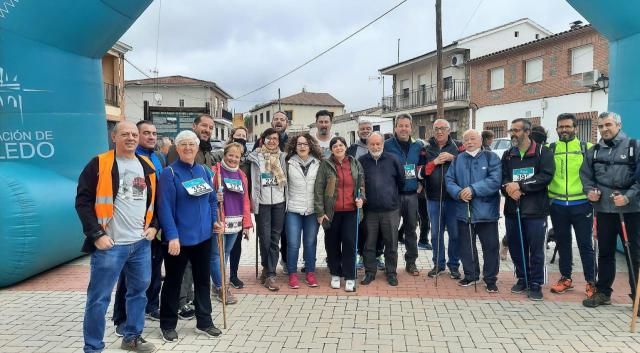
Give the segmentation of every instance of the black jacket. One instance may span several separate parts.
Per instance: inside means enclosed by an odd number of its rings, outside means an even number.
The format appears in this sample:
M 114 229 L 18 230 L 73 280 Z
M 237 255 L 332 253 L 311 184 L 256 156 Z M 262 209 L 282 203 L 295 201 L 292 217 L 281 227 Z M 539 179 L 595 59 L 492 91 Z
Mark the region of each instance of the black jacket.
M 397 210 L 400 206 L 400 199 L 399 194 L 404 186 L 404 170 L 399 160 L 393 155 L 384 151 L 377 161 L 368 153 L 360 157 L 359 161 L 364 171 L 365 187 L 367 194 L 366 202 L 364 206 L 365 210 L 379 212 Z
M 443 199 L 451 199 L 450 195 L 447 192 L 444 176 L 446 175 L 451 162 L 447 162 L 437 166 L 434 161 L 440 153 L 447 152 L 455 156 L 465 151 L 464 146 L 459 142 L 449 138 L 446 144 L 440 149 L 434 137 L 431 137 L 425 147 L 427 163 L 421 173 L 421 175 L 424 179 L 425 188 L 428 200 L 439 200 L 441 196 L 441 189 L 443 193 Z
M 86 253 L 90 253 L 96 250 L 94 243 L 97 239 L 106 234 L 97 219 L 95 212 L 96 192 L 98 180 L 98 157 L 94 157 L 85 167 L 81 173 L 78 180 L 77 194 L 75 202 L 75 207 L 78 215 L 83 227 L 83 232 L 86 237 L 81 250 Z M 119 173 L 117 163 L 114 159 L 114 165 L 111 172 L 112 176 L 112 180 L 113 198 L 116 198 L 119 187 Z M 136 156 L 142 165 L 147 185 L 151 185 L 150 176 L 155 173 L 155 169 L 136 154 Z M 153 216 L 149 226 L 159 229 L 155 208 L 155 206 Z M 151 188 L 147 187 L 147 210 L 150 205 L 151 199 Z
M 549 206 L 550 202 L 548 196 L 547 187 L 552 180 L 555 172 L 555 165 L 553 153 L 546 147 L 537 144 L 532 140 L 531 145 L 523 157 L 520 156 L 520 152 L 518 148 L 514 147 L 504 152 L 502 159 L 502 185 L 501 192 L 505 196 L 504 213 L 505 216 L 515 217 L 517 214 L 516 210 L 517 206 L 516 202 L 507 195 L 504 185 L 514 181 L 514 170 L 520 169 L 518 183 L 521 190 L 524 194 L 520 199 L 520 214 L 522 218 L 526 218 L 547 217 L 549 213 Z M 527 170 L 527 168 L 532 168 L 532 170 Z

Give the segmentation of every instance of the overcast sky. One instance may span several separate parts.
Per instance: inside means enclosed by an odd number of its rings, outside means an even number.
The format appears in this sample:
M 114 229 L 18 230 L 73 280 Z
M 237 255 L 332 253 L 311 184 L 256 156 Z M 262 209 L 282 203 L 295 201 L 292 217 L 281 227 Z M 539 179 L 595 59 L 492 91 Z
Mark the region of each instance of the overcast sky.
M 159 76 L 182 75 L 215 82 L 236 98 L 263 85 L 323 51 L 401 2 L 397 0 L 293 0 L 236 0 L 232 1 L 194 0 L 155 0 L 121 39 L 134 48 L 127 55 L 127 59 L 150 75 L 157 62 Z M 379 69 L 397 63 L 397 41 L 400 37 L 400 61 L 405 60 L 435 49 L 435 0 L 408 0 L 395 10 L 344 43 L 298 71 L 266 88 L 241 99 L 230 101 L 230 108 L 238 112 L 245 112 L 254 105 L 277 97 L 277 88 L 281 89 L 283 97 L 299 92 L 304 87 L 307 91 L 330 93 L 344 104 L 349 112 L 379 105 L 383 87 L 376 78 Z M 524 17 L 528 17 L 554 33 L 569 29 L 569 23 L 575 20 L 587 21 L 563 0 L 443 0 L 443 44 Z M 125 70 L 126 79 L 138 79 L 144 76 L 127 64 Z M 385 81 L 385 94 L 390 94 L 390 80 Z M 159 45 L 156 51 L 159 18 Z

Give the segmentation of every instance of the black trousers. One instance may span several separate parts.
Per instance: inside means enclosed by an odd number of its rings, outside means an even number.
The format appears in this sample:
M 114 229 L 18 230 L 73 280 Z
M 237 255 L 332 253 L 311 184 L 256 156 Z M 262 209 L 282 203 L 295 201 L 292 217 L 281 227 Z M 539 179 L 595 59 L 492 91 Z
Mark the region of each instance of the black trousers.
M 615 278 L 616 272 L 616 260 L 615 260 L 617 241 L 619 236 L 622 241 L 622 229 L 619 214 L 615 213 L 601 213 L 597 212 L 597 237 L 599 250 L 598 261 L 598 277 L 596 285 L 597 291 L 610 296 L 613 290 L 611 288 Z M 639 256 L 640 242 L 640 213 L 624 213 L 624 216 L 633 266 L 633 270 L 637 279 L 640 260 Z M 631 288 L 631 293 L 635 296 L 636 283 L 633 283 L 631 275 L 631 268 L 627 262 L 627 266 L 629 273 L 629 284 Z
M 191 246 L 181 246 L 179 255 L 175 256 L 168 254 L 168 244 L 163 244 L 163 250 L 166 274 L 164 284 L 161 293 L 160 320 L 160 329 L 175 329 L 178 321 L 179 298 L 181 286 L 185 268 L 189 261 L 192 266 L 192 271 L 194 286 L 194 302 L 197 328 L 207 328 L 213 325 L 211 314 L 212 310 L 210 295 L 210 263 L 212 254 L 211 243 L 211 238 L 199 244 Z
M 358 255 L 364 256 L 365 247 L 366 242 L 368 238 L 368 233 L 366 225 L 367 216 L 367 212 L 365 209 L 363 219 L 359 225 L 358 248 Z M 376 247 L 375 256 L 378 257 L 383 255 L 384 241 L 380 235 L 376 243 Z
M 484 262 L 482 271 L 484 282 L 488 284 L 496 284 L 499 268 L 499 245 L 498 226 L 497 222 L 476 223 L 471 226 L 472 238 L 470 237 L 469 224 L 458 220 L 458 251 L 463 266 L 464 276 L 467 279 L 479 280 L 480 276 L 480 271 L 478 253 L 476 244 L 479 237 L 483 252 Z
M 230 278 L 236 277 L 238 276 L 238 272 L 241 254 L 242 248 L 242 241 L 243 239 L 242 232 L 239 232 L 236 238 L 236 240 L 230 252 L 229 260 L 230 264 Z
M 419 196 L 423 194 L 419 194 L 418 199 L 418 210 L 420 229 L 420 234 L 418 242 L 424 244 L 428 244 L 429 240 L 430 222 L 428 213 L 427 204 L 426 198 Z
M 280 240 L 284 226 L 285 210 L 285 202 L 272 205 L 259 204 L 259 212 L 256 216 L 257 230 L 257 235 L 259 239 L 261 262 L 263 270 L 267 277 L 276 276 L 276 268 L 279 256 L 279 246 Z
M 151 242 L 150 246 L 151 254 L 151 279 L 150 284 L 146 292 L 147 300 L 147 304 L 145 309 L 145 313 L 150 313 L 159 309 L 160 302 L 159 298 L 162 284 L 161 275 L 161 270 L 163 259 L 161 241 L 154 238 Z M 113 315 L 112 319 L 115 326 L 126 322 L 126 302 L 125 298 L 127 289 L 125 272 L 122 271 L 118 280 L 114 304 Z
M 358 225 L 356 218 L 356 211 L 346 211 L 344 212 L 335 212 L 329 229 L 325 229 L 325 246 L 329 270 L 331 275 L 343 277 L 347 280 L 356 280 L 355 256 L 356 228 Z
M 399 210 L 378 212 L 368 211 L 363 224 L 365 221 L 368 234 L 365 246 L 364 259 L 365 269 L 366 273 L 375 275 L 377 271 L 376 259 L 377 245 L 380 240 L 384 242 L 385 272 L 387 275 L 396 274 L 398 255 L 397 249 L 398 245 L 397 236 L 400 219 Z

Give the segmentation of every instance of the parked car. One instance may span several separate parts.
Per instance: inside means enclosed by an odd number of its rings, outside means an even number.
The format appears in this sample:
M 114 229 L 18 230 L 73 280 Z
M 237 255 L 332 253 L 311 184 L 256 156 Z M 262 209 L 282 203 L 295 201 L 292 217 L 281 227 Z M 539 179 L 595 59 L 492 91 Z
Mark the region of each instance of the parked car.
M 224 142 L 220 140 L 214 139 L 213 139 L 209 142 L 211 142 L 212 148 L 215 152 L 215 150 L 219 150 L 224 148 Z
M 503 155 L 505 151 L 511 148 L 511 139 L 507 138 L 495 138 L 491 145 L 492 152 L 496 153 L 500 159 Z

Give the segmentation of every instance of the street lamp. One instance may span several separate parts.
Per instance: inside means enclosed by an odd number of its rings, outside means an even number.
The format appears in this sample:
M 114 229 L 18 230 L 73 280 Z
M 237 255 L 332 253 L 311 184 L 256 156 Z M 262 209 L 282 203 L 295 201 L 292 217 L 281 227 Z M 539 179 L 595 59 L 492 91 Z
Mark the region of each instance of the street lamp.
M 609 86 L 609 77 L 604 75 L 605 74 L 601 74 L 599 78 L 596 81 L 596 83 L 599 89 L 601 89 L 605 92 L 603 93 L 607 93 L 606 90 Z

